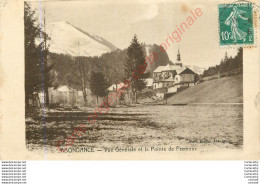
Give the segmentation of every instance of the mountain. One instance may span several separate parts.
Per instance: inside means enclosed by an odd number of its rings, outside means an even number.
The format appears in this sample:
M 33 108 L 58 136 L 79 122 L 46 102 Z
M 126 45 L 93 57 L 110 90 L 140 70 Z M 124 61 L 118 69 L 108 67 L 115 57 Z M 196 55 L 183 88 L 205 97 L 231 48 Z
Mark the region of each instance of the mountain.
M 162 52 L 159 45 L 154 44 L 152 45 L 144 44 L 143 47 L 144 52 L 146 56 L 147 57 L 148 57 L 153 64 L 150 64 L 150 62 L 147 62 L 147 68 L 146 72 L 150 72 L 150 77 L 152 77 L 152 72 L 159 66 L 165 66 L 172 62 L 169 59 L 167 52 Z M 151 53 L 156 53 L 158 57 L 156 61 L 153 62 L 152 56 L 154 55 Z
M 192 65 L 185 65 L 184 63 L 184 66 L 189 68 L 195 72 L 196 73 L 200 75 L 202 75 L 204 70 L 206 69 L 198 66 Z
M 47 33 L 51 40 L 50 41 L 49 51 L 53 53 L 62 54 L 67 54 L 73 56 L 85 56 L 89 57 L 100 56 L 105 53 L 110 52 L 117 49 L 115 46 L 108 41 L 101 37 L 95 35 L 91 35 L 91 34 L 80 29 L 65 21 L 61 21 L 63 22 L 58 22 L 50 23 L 46 30 Z
M 93 34 L 92 35 L 89 33 L 79 28 L 78 28 L 67 22 L 69 24 L 79 31 L 87 35 L 96 41 L 108 47 L 112 50 L 117 50 L 118 48 L 108 41 L 101 37 Z
M 153 52 L 157 53 L 158 57 L 157 61 L 152 64 L 151 64 L 148 62 L 147 72 L 148 71 L 152 73 L 158 66 L 166 66 L 168 64 L 172 64 L 175 62 L 170 61 L 168 56 L 167 52 L 162 52 L 160 47 L 158 45 L 154 44 L 152 45 L 144 44 L 143 47 L 144 47 L 144 51 L 145 55 L 149 57 L 150 58 L 152 52 Z M 183 67 L 187 67 L 194 71 L 196 73 L 200 75 L 202 74 L 205 69 L 201 67 L 193 65 L 185 65 L 185 63 L 184 63 Z M 151 76 L 152 78 L 152 75 Z

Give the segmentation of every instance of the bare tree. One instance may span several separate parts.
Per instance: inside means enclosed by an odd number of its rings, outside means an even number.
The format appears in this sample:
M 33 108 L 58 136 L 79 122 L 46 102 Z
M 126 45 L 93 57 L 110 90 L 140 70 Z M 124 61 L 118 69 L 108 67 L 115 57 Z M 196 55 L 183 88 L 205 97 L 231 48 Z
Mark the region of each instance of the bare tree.
M 87 95 L 86 91 L 87 83 L 87 74 L 85 68 L 85 63 L 82 58 L 81 56 L 80 58 L 80 52 L 77 58 L 79 71 L 79 73 L 81 82 L 81 86 L 84 100 L 85 107 L 87 104 Z M 79 42 L 78 41 L 78 51 L 80 46 Z
M 46 20 L 46 12 L 44 8 L 43 12 L 43 16 L 42 21 L 44 23 L 40 25 L 41 31 L 41 39 L 43 39 L 41 44 L 42 44 L 41 64 L 42 72 L 42 85 L 44 93 L 44 101 L 46 106 L 48 107 L 49 105 L 49 87 L 52 87 L 57 85 L 57 83 L 55 79 L 56 77 L 54 70 L 53 71 L 54 64 L 53 64 L 49 61 L 48 60 L 49 51 L 50 43 L 50 39 L 52 39 L 48 36 L 46 28 L 47 27 Z

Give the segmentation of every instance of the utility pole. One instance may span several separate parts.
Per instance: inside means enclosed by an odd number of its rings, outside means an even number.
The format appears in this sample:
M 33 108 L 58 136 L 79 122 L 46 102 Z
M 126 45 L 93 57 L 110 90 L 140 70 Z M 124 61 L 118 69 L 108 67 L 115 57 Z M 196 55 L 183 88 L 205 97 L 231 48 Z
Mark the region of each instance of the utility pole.
M 86 73 L 85 69 L 84 60 L 83 62 L 80 58 L 80 52 L 79 47 L 80 49 L 79 41 L 78 44 L 78 63 L 79 71 L 81 79 L 82 87 L 81 85 L 82 89 L 83 97 L 85 106 L 87 105 L 87 101 L 86 86 Z
M 166 101 L 166 105 L 167 103 L 167 95 L 168 89 L 169 88 L 165 87 L 165 96 L 164 94 Z
M 43 20 L 44 26 L 43 24 L 44 31 L 43 35 L 44 39 L 44 58 L 43 67 L 44 65 L 43 70 L 43 75 L 45 78 L 44 77 L 45 82 L 44 86 L 45 98 L 45 104 L 48 108 L 49 104 L 49 90 L 48 92 L 49 84 L 49 78 L 48 74 L 49 75 L 47 71 L 48 65 L 48 60 L 47 62 L 48 57 L 47 48 L 48 50 L 47 45 L 47 41 L 46 24 L 46 17 L 45 10 L 44 8 L 44 13 Z

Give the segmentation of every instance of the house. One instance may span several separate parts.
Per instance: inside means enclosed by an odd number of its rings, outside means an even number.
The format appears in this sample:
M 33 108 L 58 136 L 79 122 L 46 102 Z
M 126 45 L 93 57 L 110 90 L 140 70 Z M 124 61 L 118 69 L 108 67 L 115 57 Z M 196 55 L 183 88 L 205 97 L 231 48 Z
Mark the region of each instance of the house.
M 195 75 L 197 75 L 197 74 L 187 67 L 177 75 L 175 77 L 175 85 L 178 86 L 176 85 L 183 86 L 188 86 L 186 87 L 194 86 L 195 84 Z
M 153 89 L 161 88 L 165 88 L 176 87 L 176 88 L 193 86 L 195 81 L 195 77 L 196 73 L 187 67 L 183 67 L 180 56 L 179 50 L 178 48 L 177 60 L 175 63 L 166 65 L 167 66 L 158 66 L 153 72 Z
M 173 86 L 175 82 L 175 76 L 184 70 L 183 69 L 180 65 L 171 65 L 169 64 L 165 66 L 159 66 L 153 73 L 153 89 L 155 89 L 160 88 Z
M 76 89 L 73 88 L 66 85 L 55 88 L 49 88 L 49 104 L 54 104 L 64 106 L 85 106 L 85 103 L 83 94 L 82 90 Z M 91 90 L 87 88 L 85 88 L 86 94 L 86 100 L 88 105 L 95 105 L 96 101 L 96 97 L 91 94 Z M 39 97 L 41 101 L 42 104 L 43 102 L 43 93 L 39 93 Z
M 115 91 L 121 89 L 123 87 L 124 87 L 125 84 L 124 83 L 120 83 L 118 84 L 112 84 L 109 88 L 108 86 L 108 91 Z
M 146 82 L 146 86 L 148 89 L 152 89 L 153 85 L 153 78 L 146 78 L 145 81 Z
M 77 104 L 78 95 L 78 91 L 77 91 L 74 89 L 67 86 L 61 86 L 56 89 L 53 88 L 49 88 L 49 103 L 52 104 L 59 104 L 67 106 L 76 106 Z

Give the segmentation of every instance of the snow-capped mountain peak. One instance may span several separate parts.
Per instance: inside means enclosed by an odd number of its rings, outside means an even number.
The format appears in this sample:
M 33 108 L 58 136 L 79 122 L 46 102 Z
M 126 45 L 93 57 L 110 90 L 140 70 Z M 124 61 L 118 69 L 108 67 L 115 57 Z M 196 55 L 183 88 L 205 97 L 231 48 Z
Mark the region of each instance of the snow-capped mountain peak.
M 93 36 L 90 34 L 74 26 L 68 22 L 64 21 L 60 21 L 62 22 L 56 22 L 50 23 L 46 30 L 47 34 L 51 38 L 49 46 L 49 51 L 55 53 L 63 54 L 67 54 L 73 56 L 87 56 L 91 57 L 96 56 L 100 56 L 105 53 L 110 52 L 113 50 L 117 49 L 116 47 L 103 38 L 98 36 Z

